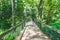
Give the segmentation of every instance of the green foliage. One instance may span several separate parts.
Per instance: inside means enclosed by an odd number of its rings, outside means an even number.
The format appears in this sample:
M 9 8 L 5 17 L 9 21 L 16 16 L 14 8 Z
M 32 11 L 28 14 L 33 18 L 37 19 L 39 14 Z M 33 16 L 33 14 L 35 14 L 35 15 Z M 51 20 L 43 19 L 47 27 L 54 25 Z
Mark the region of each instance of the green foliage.
M 53 30 L 52 30 L 44 25 L 43 24 L 44 28 L 43 26 L 42 29 L 43 33 L 44 33 L 50 38 L 52 39 L 50 40 L 60 40 L 60 34 Z
M 60 30 L 60 22 L 55 22 L 57 21 L 53 22 L 53 20 L 50 24 L 49 22 L 50 27 L 51 25 L 53 29 L 54 28 L 58 30 Z
M 0 40 L 14 40 L 17 35 L 19 35 L 19 34 L 21 30 L 21 27 L 23 26 L 20 26 L 18 27 L 14 30 L 6 35 L 2 38 Z M 3 32 L 1 34 L 5 32 L 6 31 L 8 30 L 1 30 L 0 32 Z
M 51 26 L 53 26 L 51 27 L 59 30 L 60 30 L 60 22 L 59 24 L 60 20 L 60 0 L 14 0 L 14 4 L 13 2 L 14 6 L 14 12 L 12 12 L 12 1 L 10 0 L 6 1 L 8 0 L 0 0 L 0 34 L 1 34 L 5 31 L 3 30 L 7 30 L 12 27 L 12 14 L 14 13 L 13 17 L 14 16 L 13 20 L 14 18 L 14 25 L 18 25 L 19 24 L 25 20 L 32 18 L 32 19 L 36 19 L 37 22 L 39 20 L 40 23 L 42 21 L 43 24 L 47 24 Z M 14 33 L 13 32 L 9 34 L 3 39 L 5 40 L 12 40 L 13 37 L 12 36 L 15 36 L 11 34 Z M 45 29 L 48 30 L 48 29 L 49 28 Z M 9 39 L 8 39 L 9 37 L 11 38 Z M 11 37 L 9 36 L 11 35 Z M 42 18 L 41 19 L 41 17 L 42 17 Z
M 46 20 L 49 19 L 48 23 L 49 21 L 58 20 L 60 19 L 59 16 L 60 18 L 59 14 L 60 15 L 59 9 L 60 9 L 58 6 L 60 6 L 58 4 L 58 0 L 57 1 L 55 0 L 51 0 L 51 3 L 49 0 L 50 3 L 47 2 L 47 0 L 44 0 L 44 1 L 43 14 L 42 13 L 43 18 L 42 16 L 43 22 L 47 23 L 46 22 Z M 48 16 L 49 18 L 47 18 Z M 51 17 L 49 17 L 49 16 L 50 16 Z M 45 21 L 44 22 L 44 20 L 45 20 Z
M 6 2 L 2 1 L 2 5 L 1 3 L 2 7 L 0 9 L 1 9 L 0 12 L 0 28 L 5 28 L 6 29 L 11 27 L 11 19 L 12 13 L 11 9 L 12 11 L 11 4 L 8 5 Z

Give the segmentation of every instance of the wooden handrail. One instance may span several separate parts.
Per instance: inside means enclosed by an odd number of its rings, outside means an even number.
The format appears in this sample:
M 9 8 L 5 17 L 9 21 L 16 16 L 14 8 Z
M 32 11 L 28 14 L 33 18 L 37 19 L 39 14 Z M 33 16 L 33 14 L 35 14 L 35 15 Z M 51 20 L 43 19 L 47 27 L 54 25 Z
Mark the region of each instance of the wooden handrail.
M 27 27 L 26 26 L 20 36 L 20 40 L 22 40 L 22 38 Z
M 12 27 L 5 32 L 0 35 L 0 39 L 12 31 L 18 27 L 22 24 L 24 23 L 22 23 L 17 25 L 14 27 Z
M 60 32 L 58 32 L 58 30 L 54 28 L 51 28 L 53 27 L 45 24 L 45 26 L 52 30 L 57 32 L 58 33 L 60 33 Z
M 58 30 L 54 28 L 53 28 L 50 26 L 45 24 L 41 24 L 41 25 L 40 27 L 40 22 L 37 22 L 35 19 L 34 22 L 39 26 L 37 27 L 41 28 L 42 25 L 43 27 L 43 25 L 54 31 L 58 33 L 60 33 L 60 30 Z M 37 23 L 38 23 L 39 24 L 37 24 Z

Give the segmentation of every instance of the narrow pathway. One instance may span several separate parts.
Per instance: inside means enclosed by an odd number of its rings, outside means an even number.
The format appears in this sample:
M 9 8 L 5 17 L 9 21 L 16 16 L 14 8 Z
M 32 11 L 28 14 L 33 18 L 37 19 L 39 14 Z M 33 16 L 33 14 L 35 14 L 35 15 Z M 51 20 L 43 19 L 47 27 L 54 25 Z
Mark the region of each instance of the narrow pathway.
M 21 40 L 50 40 L 46 35 L 41 32 L 43 31 L 40 31 L 36 24 L 32 21 L 28 22 L 27 22 L 25 26 L 26 26 L 26 29 L 23 35 Z M 15 39 L 18 40 L 20 39 Z M 19 37 L 19 36 L 18 35 L 18 37 Z

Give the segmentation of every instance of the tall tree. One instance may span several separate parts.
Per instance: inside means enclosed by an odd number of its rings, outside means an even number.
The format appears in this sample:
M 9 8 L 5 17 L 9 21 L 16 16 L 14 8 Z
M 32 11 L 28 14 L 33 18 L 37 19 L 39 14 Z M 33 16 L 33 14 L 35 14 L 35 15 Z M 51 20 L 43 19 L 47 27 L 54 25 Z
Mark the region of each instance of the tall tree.
M 38 14 L 40 17 L 41 18 L 42 18 L 42 14 L 43 8 L 43 0 L 40 0 L 38 7 Z
M 15 24 L 14 20 L 15 22 L 14 18 L 15 8 L 15 0 L 12 0 L 12 26 L 16 25 Z
M 40 0 L 38 7 L 38 13 L 39 19 L 40 23 L 39 21 L 40 25 L 40 29 L 42 25 L 41 22 L 42 24 L 41 20 L 42 22 L 42 17 L 43 5 L 43 0 Z
M 51 12 L 52 5 L 51 7 L 52 3 L 51 5 L 52 1 L 53 0 L 48 0 L 48 7 L 49 7 L 47 12 L 46 23 L 47 24 L 52 20 L 51 15 L 52 15 Z

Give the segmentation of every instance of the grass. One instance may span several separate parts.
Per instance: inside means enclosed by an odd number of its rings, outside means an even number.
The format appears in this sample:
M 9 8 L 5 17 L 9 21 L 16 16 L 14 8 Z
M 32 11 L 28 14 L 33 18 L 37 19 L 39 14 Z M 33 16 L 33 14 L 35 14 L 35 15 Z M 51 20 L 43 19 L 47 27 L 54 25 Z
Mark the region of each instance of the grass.
M 55 31 L 50 29 L 44 25 L 44 28 L 43 26 L 41 30 L 43 31 L 44 35 L 45 34 L 52 40 L 60 40 L 60 34 Z
M 60 40 L 60 34 L 53 30 L 52 30 L 44 25 L 43 25 L 42 29 L 41 29 L 43 33 L 47 35 L 51 40 Z M 60 21 L 53 21 L 48 24 L 49 25 L 53 28 L 58 29 L 56 30 L 60 30 Z
M 6 35 L 2 38 L 0 40 L 11 40 L 16 36 L 16 32 L 13 31 L 11 32 L 10 33 Z M 1 29 L 0 32 L 1 35 L 4 31 L 5 33 L 5 31 Z
M 20 31 L 20 27 L 17 28 L 6 35 L 2 38 L 0 40 L 12 40 L 18 35 Z M 1 34 L 6 31 L 1 29 L 0 30 L 0 34 Z
M 49 23 L 50 27 L 51 25 L 53 29 L 54 28 L 58 30 L 60 30 L 60 22 L 58 21 L 53 22 L 53 21 Z
M 0 29 L 0 34 L 1 34 L 7 30 L 8 29 Z

